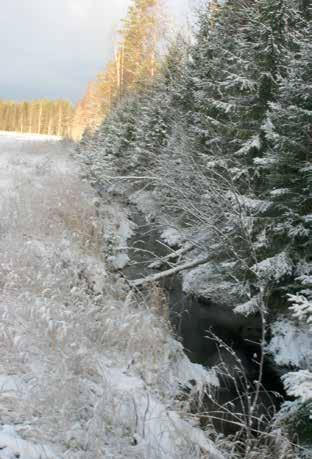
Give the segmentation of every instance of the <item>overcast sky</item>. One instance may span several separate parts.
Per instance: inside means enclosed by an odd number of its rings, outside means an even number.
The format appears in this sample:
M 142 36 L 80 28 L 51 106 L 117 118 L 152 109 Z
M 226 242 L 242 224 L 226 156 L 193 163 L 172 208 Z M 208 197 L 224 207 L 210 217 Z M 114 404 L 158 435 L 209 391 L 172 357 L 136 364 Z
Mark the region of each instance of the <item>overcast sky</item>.
M 81 97 L 85 90 L 88 81 L 104 68 L 105 64 L 111 57 L 117 30 L 121 20 L 126 14 L 130 0 L 1 0 L 0 29 L 1 62 L 0 79 L 0 99 L 26 100 L 45 97 L 52 98 L 68 98 L 75 102 Z M 167 0 L 170 4 L 172 11 L 179 12 L 180 18 L 185 16 L 188 4 L 195 0 Z

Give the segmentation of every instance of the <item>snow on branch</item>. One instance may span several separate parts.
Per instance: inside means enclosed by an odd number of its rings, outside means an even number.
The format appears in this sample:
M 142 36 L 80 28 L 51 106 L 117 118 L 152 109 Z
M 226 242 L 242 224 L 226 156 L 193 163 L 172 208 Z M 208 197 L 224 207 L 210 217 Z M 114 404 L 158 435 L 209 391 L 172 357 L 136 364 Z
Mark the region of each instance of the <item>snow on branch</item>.
M 303 294 L 292 295 L 288 295 L 289 299 L 292 303 L 292 305 L 289 309 L 293 311 L 293 316 L 301 321 L 303 321 L 309 324 L 312 330 L 312 290 L 311 292 L 311 296 L 309 297 Z
M 190 262 L 188 262 L 165 271 L 158 273 L 154 275 L 148 276 L 144 278 L 138 279 L 130 282 L 131 287 L 140 287 L 146 284 L 156 282 L 166 277 L 168 277 L 178 273 L 204 264 L 208 262 L 209 258 L 207 257 L 203 259 L 197 259 Z
M 253 271 L 256 272 L 260 279 L 269 279 L 278 281 L 282 278 L 287 275 L 291 275 L 293 271 L 293 264 L 291 260 L 285 252 L 283 252 L 273 257 L 268 258 L 253 266 Z
M 303 403 L 307 401 L 312 399 L 312 372 L 305 370 L 301 370 L 296 372 L 291 372 L 282 377 L 287 393 L 291 396 L 293 396 L 300 399 Z

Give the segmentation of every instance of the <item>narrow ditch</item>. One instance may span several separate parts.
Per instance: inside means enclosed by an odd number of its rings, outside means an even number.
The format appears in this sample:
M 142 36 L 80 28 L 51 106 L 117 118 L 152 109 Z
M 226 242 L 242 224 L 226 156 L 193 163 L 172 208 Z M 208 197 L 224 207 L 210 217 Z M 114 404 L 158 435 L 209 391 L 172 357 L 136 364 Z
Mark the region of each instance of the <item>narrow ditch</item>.
M 260 353 L 259 343 L 261 335 L 261 322 L 260 317 L 246 318 L 235 313 L 225 305 L 215 304 L 208 299 L 195 295 L 188 295 L 183 292 L 182 274 L 162 279 L 161 285 L 168 297 L 171 325 L 183 344 L 186 353 L 193 363 L 198 363 L 210 368 L 224 362 L 227 371 L 221 372 L 220 381 L 220 388 L 214 395 L 217 405 L 207 399 L 202 409 L 209 412 L 219 412 L 219 406 L 227 406 L 234 410 L 242 410 L 242 404 L 247 403 L 247 395 L 243 393 L 243 402 L 238 392 L 242 382 L 242 372 L 237 368 L 240 362 L 251 389 L 259 373 L 259 364 L 257 363 Z M 125 269 L 124 273 L 128 279 L 132 280 L 156 273 L 148 267 L 154 253 L 161 257 L 168 255 L 168 250 L 161 242 L 160 233 L 154 225 L 147 222 L 144 215 L 132 205 L 131 210 L 131 218 L 137 226 L 136 232 L 129 242 L 129 254 L 131 262 Z M 255 427 L 264 429 L 266 424 L 279 406 L 286 395 L 281 380 L 281 372 L 270 357 L 266 355 L 264 363 L 261 393 L 259 399 L 257 417 L 264 419 L 263 425 Z M 217 430 L 225 434 L 232 434 L 239 429 L 229 418 L 229 414 L 219 414 L 214 424 Z M 227 351 L 227 346 L 233 350 L 236 356 Z M 217 340 L 222 340 L 226 346 L 219 345 Z

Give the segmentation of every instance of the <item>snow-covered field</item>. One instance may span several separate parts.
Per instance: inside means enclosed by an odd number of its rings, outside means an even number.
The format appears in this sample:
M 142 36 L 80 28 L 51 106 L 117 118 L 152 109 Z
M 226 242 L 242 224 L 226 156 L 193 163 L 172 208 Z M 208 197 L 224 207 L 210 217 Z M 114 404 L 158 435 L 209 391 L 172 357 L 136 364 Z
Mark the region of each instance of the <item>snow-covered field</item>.
M 101 209 L 93 191 L 80 177 L 78 166 L 71 157 L 69 147 L 54 139 L 0 133 L 0 397 L 0 459 L 19 457 L 23 459 L 56 458 L 88 459 L 105 458 L 222 458 L 205 433 L 196 426 L 196 420 L 190 420 L 175 397 L 181 384 L 187 384 L 190 379 L 197 380 L 199 387 L 208 381 L 218 384 L 212 374 L 188 361 L 179 344 L 171 337 L 166 321 L 155 312 L 164 308 L 162 296 L 155 290 L 152 296 L 153 311 L 146 305 L 138 303 L 128 291 L 123 280 L 107 272 L 105 257 L 111 254 L 112 244 L 118 245 L 125 235 L 119 232 L 128 230 L 126 218 L 121 209 L 107 205 Z
M 57 136 L 51 135 L 47 135 L 28 133 L 9 132 L 7 131 L 0 131 L 0 138 L 4 139 L 6 143 L 9 141 L 13 141 L 14 143 L 19 142 L 31 141 L 36 142 L 57 141 L 55 142 L 62 140 L 62 138 Z

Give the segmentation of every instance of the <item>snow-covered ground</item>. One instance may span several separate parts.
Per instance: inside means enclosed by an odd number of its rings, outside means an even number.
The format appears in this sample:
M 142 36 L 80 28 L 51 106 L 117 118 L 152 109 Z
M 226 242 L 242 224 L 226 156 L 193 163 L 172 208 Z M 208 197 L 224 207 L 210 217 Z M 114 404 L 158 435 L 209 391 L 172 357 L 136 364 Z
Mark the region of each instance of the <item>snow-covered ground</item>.
M 8 141 L 12 141 L 15 143 L 20 141 L 24 142 L 27 141 L 38 142 L 57 141 L 55 142 L 62 140 L 62 138 L 57 136 L 51 135 L 36 134 L 30 133 L 20 133 L 16 132 L 0 131 L 0 138 L 4 139 L 7 144 Z
M 123 280 L 107 272 L 105 259 L 124 244 L 125 234 L 132 231 L 122 210 L 108 204 L 101 207 L 93 191 L 80 177 L 79 168 L 71 158 L 69 147 L 54 139 L 0 133 L 0 387 L 1 393 L 0 414 L 0 459 L 19 457 L 23 459 L 56 458 L 84 459 L 109 458 L 222 458 L 204 431 L 196 427 L 196 419 L 190 419 L 176 398 L 179 388 L 191 379 L 197 381 L 199 389 L 207 383 L 218 384 L 215 376 L 198 365 L 191 364 L 185 356 L 180 345 L 170 335 L 169 327 L 158 312 L 165 308 L 164 299 L 156 289 L 152 293 L 152 308 L 138 302 L 128 290 Z

